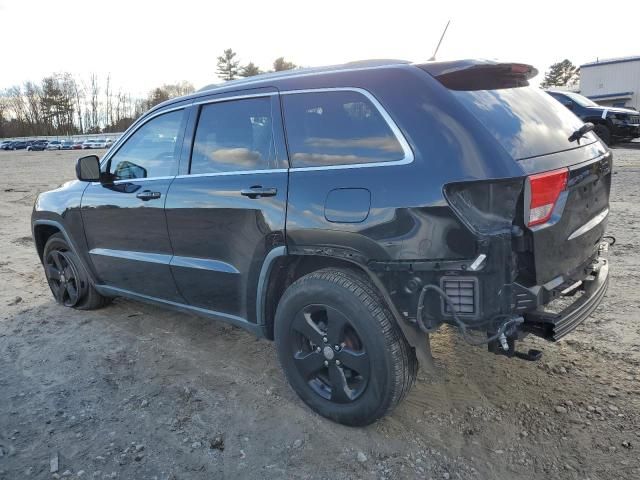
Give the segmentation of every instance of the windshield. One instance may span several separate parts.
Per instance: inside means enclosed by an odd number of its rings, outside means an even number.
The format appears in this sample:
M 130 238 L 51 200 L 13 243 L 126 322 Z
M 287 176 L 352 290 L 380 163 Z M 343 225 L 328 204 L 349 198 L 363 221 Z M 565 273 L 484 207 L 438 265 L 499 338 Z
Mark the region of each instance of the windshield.
M 563 92 L 562 94 L 568 97 L 577 103 L 581 106 L 586 107 L 599 107 L 599 105 L 586 97 L 576 93 L 570 92 Z

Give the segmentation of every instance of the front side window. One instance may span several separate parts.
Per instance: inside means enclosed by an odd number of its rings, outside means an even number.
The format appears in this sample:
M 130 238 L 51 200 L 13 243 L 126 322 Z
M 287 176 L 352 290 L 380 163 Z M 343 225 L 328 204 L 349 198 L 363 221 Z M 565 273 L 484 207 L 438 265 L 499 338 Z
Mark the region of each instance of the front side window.
M 190 174 L 216 173 L 267 169 L 275 167 L 275 155 L 270 96 L 218 102 L 202 106 L 194 141 Z
M 176 174 L 180 148 L 177 141 L 182 129 L 184 110 L 178 110 L 161 115 L 150 120 L 133 133 L 109 161 L 109 172 L 113 174 L 115 180 L 149 178 L 172 176 Z
M 293 167 L 316 167 L 398 161 L 404 159 L 404 151 L 389 125 L 369 99 L 359 92 L 351 91 L 328 91 L 287 94 L 283 96 L 283 104 L 290 159 Z

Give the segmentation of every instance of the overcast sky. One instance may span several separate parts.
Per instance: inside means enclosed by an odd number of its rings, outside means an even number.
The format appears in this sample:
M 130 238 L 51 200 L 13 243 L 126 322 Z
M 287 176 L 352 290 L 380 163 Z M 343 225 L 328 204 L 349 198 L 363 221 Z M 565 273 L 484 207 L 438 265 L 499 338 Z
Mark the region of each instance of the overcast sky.
M 317 66 L 370 58 L 397 58 L 423 62 L 430 57 L 447 20 L 452 20 L 438 56 L 439 60 L 466 58 L 485 58 L 531 63 L 540 70 L 539 79 L 551 63 L 567 58 L 577 64 L 605 58 L 640 54 L 638 35 L 638 0 L 610 1 L 605 8 L 634 14 L 633 18 L 617 15 L 623 23 L 618 26 L 603 15 L 602 1 L 589 8 L 590 1 L 439 1 L 332 1 L 230 1 L 184 0 L 139 2 L 135 0 L 92 1 L 88 0 L 0 0 L 0 35 L 1 45 L 0 90 L 56 72 L 68 71 L 83 79 L 92 71 L 103 77 L 109 72 L 116 87 L 140 96 L 159 84 L 188 80 L 197 88 L 216 81 L 216 58 L 226 48 L 233 48 L 243 63 L 252 61 L 266 70 L 279 55 L 303 66 Z

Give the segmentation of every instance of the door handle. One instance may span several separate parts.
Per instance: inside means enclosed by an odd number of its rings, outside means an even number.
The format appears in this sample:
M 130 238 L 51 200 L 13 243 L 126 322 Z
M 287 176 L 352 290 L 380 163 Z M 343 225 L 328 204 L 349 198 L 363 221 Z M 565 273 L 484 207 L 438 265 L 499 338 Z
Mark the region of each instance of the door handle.
M 144 201 L 152 200 L 153 199 L 157 199 L 161 197 L 161 193 L 159 192 L 153 192 L 148 190 L 144 190 L 144 191 L 137 194 L 136 197 Z
M 252 199 L 255 199 L 263 197 L 271 197 L 277 195 L 277 190 L 276 188 L 257 186 L 253 186 L 250 188 L 241 190 L 241 195 L 246 196 Z

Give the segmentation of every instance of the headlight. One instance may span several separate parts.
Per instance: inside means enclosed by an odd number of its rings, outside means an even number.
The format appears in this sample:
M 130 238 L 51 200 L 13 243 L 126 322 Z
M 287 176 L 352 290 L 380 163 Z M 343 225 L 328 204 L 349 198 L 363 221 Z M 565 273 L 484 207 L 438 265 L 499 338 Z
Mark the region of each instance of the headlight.
M 628 123 L 630 119 L 631 118 L 627 115 L 625 114 L 621 114 L 617 113 L 619 114 L 613 114 L 611 119 L 613 123 L 618 124 Z

